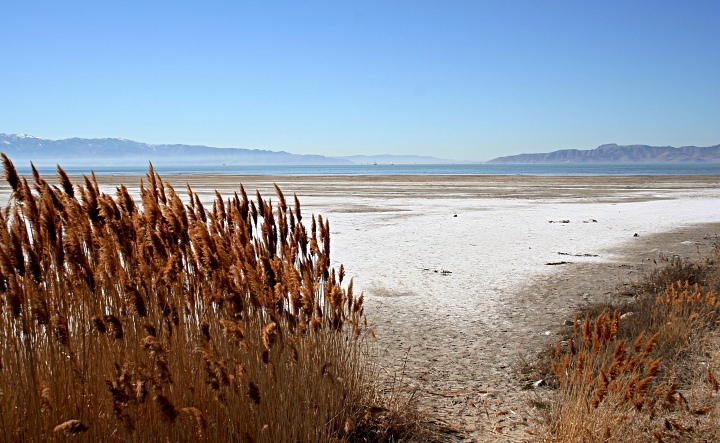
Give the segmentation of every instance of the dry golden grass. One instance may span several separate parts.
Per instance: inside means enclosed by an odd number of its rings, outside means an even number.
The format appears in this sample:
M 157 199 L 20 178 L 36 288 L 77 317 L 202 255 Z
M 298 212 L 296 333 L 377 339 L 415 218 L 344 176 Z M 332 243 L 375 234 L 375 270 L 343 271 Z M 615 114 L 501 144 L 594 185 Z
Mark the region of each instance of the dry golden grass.
M 363 295 L 354 295 L 351 281 L 345 286 L 343 267 L 330 268 L 330 226 L 321 216 L 305 218 L 297 198 L 289 204 L 278 187 L 276 203 L 261 198 L 250 199 L 243 189 L 225 201 L 218 193 L 211 208 L 206 208 L 188 186 L 186 203 L 151 168 L 140 188 L 141 201 L 137 204 L 122 185 L 113 196 L 101 192 L 94 175 L 75 185 L 58 166 L 59 186 L 51 185 L 33 169 L 32 184 L 18 175 L 9 159 L 3 155 L 5 176 L 13 192 L 0 217 L 0 440 L 7 441 L 88 441 L 179 441 L 316 442 L 367 438 L 361 431 L 375 416 L 376 399 L 363 353 L 366 336 L 372 334 L 363 315 Z M 398 438 L 386 431 L 380 439 Z
M 557 392 L 545 421 L 545 431 L 538 441 L 557 442 L 615 442 L 719 441 L 720 437 L 720 405 L 716 375 L 720 364 L 719 340 L 717 327 L 720 320 L 720 303 L 717 298 L 718 283 L 720 276 L 715 260 L 709 259 L 698 265 L 676 262 L 657 271 L 638 287 L 638 301 L 621 309 L 632 310 L 633 315 L 621 320 L 619 311 L 576 318 L 573 329 L 562 344 L 557 343 L 552 364 Z M 685 276 L 685 281 L 672 281 L 679 275 Z

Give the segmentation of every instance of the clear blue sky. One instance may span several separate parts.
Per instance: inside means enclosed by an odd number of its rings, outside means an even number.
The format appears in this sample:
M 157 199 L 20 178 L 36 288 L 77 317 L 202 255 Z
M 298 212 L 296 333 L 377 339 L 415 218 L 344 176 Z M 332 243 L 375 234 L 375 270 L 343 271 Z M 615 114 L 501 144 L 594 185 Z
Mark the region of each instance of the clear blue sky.
M 29 134 L 54 139 L 73 137 L 121 137 L 149 143 L 180 143 L 277 150 L 328 155 L 375 154 L 417 154 L 469 160 L 486 160 L 502 155 L 572 148 L 591 149 L 602 143 L 705 146 L 720 142 L 720 1 L 496 1 L 323 1 L 225 1 L 49 1 L 45 2 L 0 0 L 0 132 Z

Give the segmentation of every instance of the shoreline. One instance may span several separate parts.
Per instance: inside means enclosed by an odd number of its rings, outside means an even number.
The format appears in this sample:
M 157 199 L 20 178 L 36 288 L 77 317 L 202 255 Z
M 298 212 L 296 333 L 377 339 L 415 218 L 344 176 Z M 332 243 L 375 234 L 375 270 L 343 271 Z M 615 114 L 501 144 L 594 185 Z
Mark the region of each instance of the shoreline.
M 202 159 L 178 164 L 167 163 L 161 159 L 155 159 L 154 169 L 164 175 L 175 174 L 254 175 L 303 176 L 308 177 L 328 175 L 333 176 L 451 175 L 466 176 L 480 175 L 553 176 L 594 176 L 611 175 L 615 176 L 650 175 L 720 175 L 720 162 L 610 162 L 512 163 L 468 162 L 437 164 L 439 163 L 402 163 L 360 164 L 287 164 L 279 165 L 245 164 L 213 162 L 210 164 Z M 138 163 L 130 160 L 104 164 L 99 163 L 80 165 L 68 159 L 71 163 L 60 161 L 68 174 L 90 174 L 91 170 L 103 175 L 137 175 L 145 173 L 151 161 L 146 161 Z M 35 165 L 44 174 L 55 171 L 56 162 L 42 162 Z M 29 159 L 18 160 L 18 165 L 23 173 L 30 173 Z

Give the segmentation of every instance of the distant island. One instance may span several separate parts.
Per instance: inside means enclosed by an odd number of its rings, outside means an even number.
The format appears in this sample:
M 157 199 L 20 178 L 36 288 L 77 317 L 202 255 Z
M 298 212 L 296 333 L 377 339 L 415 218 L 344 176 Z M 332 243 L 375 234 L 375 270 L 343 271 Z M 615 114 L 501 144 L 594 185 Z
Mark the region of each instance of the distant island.
M 620 146 L 616 144 L 604 144 L 595 149 L 589 150 L 579 150 L 575 149 L 561 150 L 548 153 L 524 154 L 495 158 L 487 163 L 611 163 L 642 163 L 665 162 L 720 162 L 720 145 L 705 147 L 686 146 L 678 148 L 666 146 L 662 147 L 643 145 L 632 145 Z
M 0 152 L 4 152 L 17 166 L 31 162 L 41 168 L 55 165 L 100 167 L 105 166 L 146 166 L 150 161 L 156 166 L 181 166 L 186 165 L 201 166 L 286 165 L 347 165 L 368 163 L 383 164 L 433 164 L 452 163 L 451 160 L 425 156 L 407 155 L 354 156 L 340 157 L 333 157 L 318 155 L 301 155 L 280 151 L 234 148 L 221 148 L 195 145 L 173 144 L 150 144 L 116 138 L 105 138 L 95 139 L 73 138 L 58 140 L 51 140 L 23 134 L 0 134 Z

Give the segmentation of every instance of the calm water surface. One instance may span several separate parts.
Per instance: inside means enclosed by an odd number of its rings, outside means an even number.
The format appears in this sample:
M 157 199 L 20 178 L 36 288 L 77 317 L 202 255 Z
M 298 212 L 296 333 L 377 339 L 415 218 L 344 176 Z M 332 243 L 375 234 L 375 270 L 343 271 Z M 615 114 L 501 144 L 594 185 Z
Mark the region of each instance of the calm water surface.
M 214 166 L 155 166 L 156 172 L 166 175 L 173 174 L 207 174 L 252 175 L 306 176 L 419 175 L 522 175 L 545 176 L 620 176 L 643 175 L 720 175 L 720 163 L 608 163 L 606 164 L 471 164 L 393 165 L 389 164 L 369 165 L 310 165 L 294 166 L 290 165 Z M 68 174 L 87 174 L 92 170 L 99 175 L 144 175 L 148 168 L 119 166 L 83 167 L 69 167 L 65 169 Z M 56 173 L 54 168 L 38 168 L 39 172 L 44 175 Z M 18 173 L 29 174 L 31 169 L 17 164 Z

